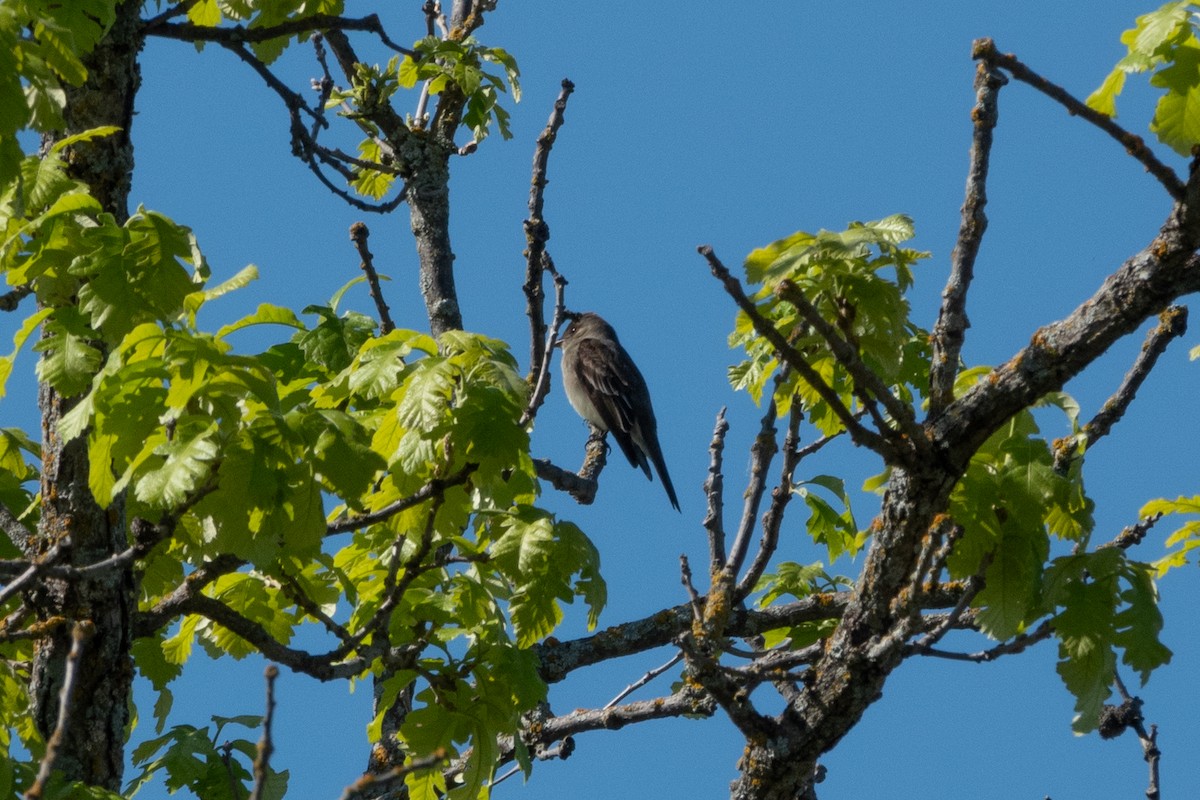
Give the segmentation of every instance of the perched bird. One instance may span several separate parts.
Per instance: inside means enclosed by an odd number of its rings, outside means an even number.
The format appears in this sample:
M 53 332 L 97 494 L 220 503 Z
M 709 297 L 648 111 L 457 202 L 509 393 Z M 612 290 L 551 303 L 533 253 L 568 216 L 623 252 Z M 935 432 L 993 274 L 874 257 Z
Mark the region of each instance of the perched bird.
M 563 382 L 568 400 L 577 413 L 601 431 L 609 431 L 633 467 L 639 467 L 652 480 L 650 465 L 652 461 L 672 505 L 678 511 L 678 500 L 667 470 L 657 436 L 657 426 L 649 392 L 644 378 L 619 341 L 615 330 L 597 314 L 587 313 L 569 313 L 570 323 L 561 337 Z

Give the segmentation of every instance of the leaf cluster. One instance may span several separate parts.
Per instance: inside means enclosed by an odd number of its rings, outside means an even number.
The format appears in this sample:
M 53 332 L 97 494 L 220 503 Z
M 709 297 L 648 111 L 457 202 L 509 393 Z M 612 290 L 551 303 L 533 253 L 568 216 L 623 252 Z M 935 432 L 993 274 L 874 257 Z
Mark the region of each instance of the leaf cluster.
M 929 355 L 928 334 L 909 321 L 909 305 L 904 293 L 912 285 L 914 265 L 929 254 L 900 246 L 914 235 L 911 220 L 901 214 L 873 222 L 852 224 L 846 231 L 809 233 L 801 231 L 751 252 L 745 262 L 746 279 L 762 286 L 752 297 L 759 313 L 785 335 L 792 348 L 849 409 L 860 408 L 853 379 L 831 351 L 825 339 L 806 322 L 800 310 L 778 295 L 782 286 L 792 286 L 857 349 L 863 363 L 908 402 L 927 384 Z M 744 349 L 748 358 L 729 369 L 730 383 L 760 401 L 767 385 L 782 365 L 773 345 L 758 334 L 746 312 L 738 312 L 729 346 Z M 830 435 L 845 429 L 841 420 L 813 384 L 795 371 L 786 370 L 772 393 L 781 414 L 794 402 L 800 402 L 810 422 L 823 434 Z
M 1194 145 L 1200 142 L 1200 40 L 1197 36 L 1200 4 L 1186 0 L 1172 0 L 1155 11 L 1137 17 L 1134 26 L 1119 37 L 1128 50 L 1086 102 L 1092 109 L 1111 117 L 1117 117 L 1116 100 L 1124 88 L 1127 75 L 1151 71 L 1150 85 L 1162 90 L 1151 125 L 1151 130 L 1161 141 L 1181 155 L 1189 156 Z

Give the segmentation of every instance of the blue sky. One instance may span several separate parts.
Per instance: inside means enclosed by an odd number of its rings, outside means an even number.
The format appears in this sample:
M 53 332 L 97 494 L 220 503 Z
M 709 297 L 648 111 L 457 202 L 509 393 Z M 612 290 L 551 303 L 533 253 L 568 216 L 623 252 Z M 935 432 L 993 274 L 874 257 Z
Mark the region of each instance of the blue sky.
M 528 351 L 521 251 L 533 144 L 565 76 L 577 84 L 551 161 L 546 201 L 551 254 L 569 280 L 568 305 L 598 311 L 614 325 L 650 384 L 682 514 L 672 512 L 662 492 L 613 454 L 594 507 L 551 496 L 548 505 L 585 528 L 601 551 L 611 601 L 600 624 L 614 624 L 683 601 L 677 556 L 704 557 L 702 493 L 715 414 L 727 404 L 732 426 L 726 449 L 727 512 L 732 520 L 760 411 L 725 382 L 733 310 L 694 248 L 706 242 L 732 267 L 751 249 L 800 229 L 813 231 L 904 212 L 916 221 L 916 246 L 930 251 L 912 295 L 915 321 L 932 328 L 958 225 L 970 141 L 974 37 L 987 36 L 1081 98 L 1096 87 L 1121 54 L 1118 35 L 1153 4 L 992 2 L 868 3 L 557 3 L 508 1 L 490 15 L 478 38 L 513 52 L 521 67 L 524 101 L 513 109 L 513 141 L 494 137 L 453 165 L 452 220 L 461 303 L 467 327 L 508 340 L 524 366 Z M 365 216 L 332 197 L 290 153 L 283 106 L 246 67 L 221 49 L 152 40 L 146 47 L 134 132 L 137 162 L 132 199 L 194 228 L 219 280 L 254 262 L 263 278 L 214 306 L 213 327 L 268 301 L 298 307 L 325 301 L 359 270 L 347 228 L 365 218 L 394 317 L 404 327 L 425 327 L 406 208 L 388 217 Z M 1132 735 L 1110 742 L 1071 735 L 1072 700 L 1054 671 L 1054 644 L 984 666 L 914 659 L 900 668 L 859 726 L 827 758 L 821 797 L 1136 797 L 1147 785 L 1140 750 Z M 1107 137 L 1015 81 L 1002 92 L 989 193 L 989 228 L 977 265 L 964 358 L 971 364 L 1000 364 L 1023 345 L 1037 327 L 1072 310 L 1121 262 L 1149 242 L 1168 210 L 1166 192 Z M 743 743 L 731 724 L 678 720 L 580 736 L 570 761 L 537 764 L 530 784 L 513 779 L 494 790 L 496 798 L 724 797 Z M 1194 493 L 1197 367 L 1186 360 L 1195 334 L 1172 346 L 1125 420 L 1088 458 L 1087 482 L 1097 505 L 1097 541 L 1111 539 L 1149 498 Z M 365 765 L 369 695 L 285 672 L 277 684 L 276 766 L 291 770 L 294 798 L 336 797 Z M 1168 644 L 1176 657 L 1144 690 L 1147 720 L 1160 724 L 1164 793 L 1175 796 L 1200 783 L 1196 635 L 1197 577 L 1193 566 L 1169 576 L 1161 586 Z M 199 653 L 177 686 L 172 723 L 206 724 L 209 716 L 262 712 L 262 661 L 212 663 Z M 554 688 L 550 700 L 558 711 L 600 705 L 671 654 L 663 651 L 604 666 Z M 557 382 L 534 432 L 535 455 L 577 467 L 587 431 L 560 392 Z M 1142 342 L 1140 332 L 1069 386 L 1089 417 L 1115 387 Z M 879 469 L 865 454 L 833 447 L 801 471 L 844 475 L 852 488 Z M 417 39 L 424 26 L 416 1 L 404 4 L 348 3 L 354 15 L 377 7 L 393 39 Z M 1121 101 L 1121 124 L 1144 133 L 1154 98 L 1136 78 Z M 780 549 L 784 558 L 808 563 L 820 558 L 794 514 Z M 280 68 L 296 88 L 318 73 L 310 48 L 289 50 Z M 24 416 L 33 391 L 13 388 L 4 417 Z M 860 525 L 870 520 L 878 499 L 866 494 L 855 500 Z M 1165 525 L 1139 551 L 1147 561 L 1161 555 Z M 583 633 L 583 614 L 572 608 L 562 638 Z M 973 652 L 987 643 L 964 635 L 947 642 Z M 668 693 L 665 675 L 634 698 Z M 148 695 L 141 691 L 145 723 L 134 741 L 150 735 Z M 359 53 L 384 61 L 388 54 L 363 42 Z M 1061 419 L 1046 416 L 1048 434 L 1065 434 Z M 350 301 L 370 312 L 365 292 L 356 289 Z M 1183 160 L 1164 152 L 1161 156 L 1182 172 Z M 836 568 L 856 576 L 858 562 Z

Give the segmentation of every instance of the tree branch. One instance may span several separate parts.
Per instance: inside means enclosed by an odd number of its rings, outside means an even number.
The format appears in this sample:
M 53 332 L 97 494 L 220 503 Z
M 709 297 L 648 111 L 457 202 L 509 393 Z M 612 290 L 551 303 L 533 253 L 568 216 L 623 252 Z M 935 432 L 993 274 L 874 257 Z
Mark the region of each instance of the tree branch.
M 449 488 L 466 483 L 477 468 L 478 464 L 466 464 L 456 473 L 448 477 L 431 479 L 425 486 L 408 496 L 395 501 L 381 509 L 359 515 L 339 518 L 327 525 L 326 536 L 348 532 L 381 522 L 405 510 L 433 498 L 439 497 Z
M 200 26 L 189 23 L 171 23 L 167 21 L 170 17 L 161 14 L 143 24 L 142 30 L 147 35 L 192 42 L 213 42 L 224 45 L 235 44 L 258 43 L 278 38 L 321 31 L 364 31 L 374 33 L 387 48 L 415 59 L 417 53 L 394 42 L 387 35 L 376 13 L 357 19 L 324 14 L 316 14 L 266 27 L 246 28 L 240 24 L 229 27 Z
M 757 332 L 773 345 L 781 358 L 801 376 L 821 397 L 830 407 L 849 433 L 855 444 L 864 446 L 882 455 L 891 454 L 891 447 L 883 437 L 859 424 L 857 417 L 841 401 L 837 394 L 788 343 L 781 333 L 759 313 L 753 302 L 747 297 L 739 282 L 719 260 L 710 246 L 703 245 L 697 249 L 708 262 L 713 275 L 721 281 L 727 293 L 749 317 Z
M 1146 170 L 1155 176 L 1177 202 L 1184 198 L 1185 187 L 1174 171 L 1158 160 L 1145 144 L 1142 138 L 1127 131 L 1107 116 L 1096 111 L 1032 70 L 1017 59 L 1014 54 L 1000 54 L 991 38 L 983 38 L 973 42 L 973 58 L 982 60 L 994 67 L 1005 69 L 1015 78 L 1031 86 L 1060 104 L 1073 116 L 1077 116 L 1096 126 L 1122 145 L 1126 152 L 1142 163 Z
M 966 331 L 970 324 L 966 311 L 967 292 L 973 277 L 974 264 L 988 223 L 984 209 L 987 202 L 986 187 L 994 129 L 997 125 L 999 91 L 1008 80 L 989 64 L 982 62 L 977 65 L 975 83 L 976 103 L 971 112 L 974 130 L 966 188 L 966 196 L 962 207 L 959 234 L 951 256 L 951 271 L 942 295 L 942 301 L 932 340 L 933 348 L 930 387 L 929 417 L 936 417 L 953 399 L 953 390 Z
M 777 406 L 773 392 L 760 423 L 760 430 L 751 447 L 748 485 L 743 493 L 744 501 L 738 529 L 731 547 L 728 560 L 723 569 L 734 579 L 740 573 L 756 523 L 764 492 L 771 463 L 778 450 L 776 435 Z
M 278 668 L 273 664 L 267 666 L 264 672 L 264 676 L 266 680 L 266 708 L 262 723 L 263 729 L 262 736 L 257 746 L 256 758 L 253 765 L 254 785 L 248 800 L 260 800 L 263 796 L 269 775 L 269 762 L 274 750 L 271 734 L 275 707 L 274 686 L 279 673 Z
M 527 299 L 527 314 L 530 324 L 530 384 L 534 387 L 529 416 L 533 416 L 548 391 L 548 387 L 542 376 L 548 374 L 548 366 L 554 340 L 547 342 L 547 332 L 544 316 L 543 274 L 548 264 L 558 283 L 559 278 L 548 258 L 544 258 L 550 233 L 544 218 L 544 191 L 547 184 L 548 160 L 559 130 L 564 123 L 567 102 L 575 87 L 571 81 L 564 79 L 547 124 L 537 138 L 533 159 L 530 195 L 528 203 L 529 215 L 524 224 L 527 245 L 524 253 L 526 260 L 526 276 L 523 288 Z M 560 306 L 556 306 L 554 318 L 557 322 Z
M 33 293 L 33 288 L 31 284 L 25 284 L 16 287 L 0 296 L 0 311 L 4 311 L 8 312 L 15 311 L 19 306 L 21 300 Z
M 710 575 L 723 568 L 726 562 L 725 533 L 723 516 L 724 500 L 723 456 L 725 440 L 729 427 L 726 417 L 726 410 L 723 406 L 718 413 L 714 433 L 709 445 L 710 463 L 704 489 L 707 505 L 706 513 L 703 522 L 709 544 L 710 562 Z
M 1171 306 L 1159 314 L 1159 324 L 1150 330 L 1136 360 L 1115 393 L 1106 401 L 1101 409 L 1083 428 L 1087 450 L 1109 433 L 1113 425 L 1120 420 L 1134 399 L 1138 390 L 1172 340 L 1183 335 L 1187 328 L 1187 308 L 1179 306 Z
M 776 289 L 777 296 L 793 305 L 801 316 L 826 343 L 830 351 L 850 376 L 855 388 L 855 392 L 875 421 L 880 433 L 887 437 L 895 437 L 895 431 L 875 412 L 871 395 L 881 403 L 892 419 L 915 447 L 927 451 L 929 443 L 923 430 L 916 423 L 912 408 L 897 398 L 879 376 L 863 362 L 856 347 L 841 336 L 833 326 L 823 318 L 817 309 L 793 282 L 784 280 Z M 903 452 L 898 447 L 895 452 Z
M 370 233 L 365 223 L 360 221 L 353 224 L 350 229 L 350 237 L 360 257 L 360 267 L 366 276 L 370 296 L 374 302 L 380 319 L 380 335 L 386 335 L 396 328 L 390 314 L 390 310 L 383 296 L 380 284 L 380 277 L 375 269 L 373 262 L 373 257 L 368 247 L 368 238 Z
M 783 523 L 785 511 L 793 495 L 795 469 L 803 457 L 799 448 L 799 426 L 803 418 L 803 412 L 799 404 L 794 400 L 790 410 L 788 426 L 784 441 L 780 478 L 772 492 L 772 501 L 762 521 L 762 535 L 755 559 L 739 581 L 735 593 L 736 599 L 744 599 L 754 588 L 766 569 L 777 548 L 780 529 Z M 824 437 L 824 443 L 834 437 Z

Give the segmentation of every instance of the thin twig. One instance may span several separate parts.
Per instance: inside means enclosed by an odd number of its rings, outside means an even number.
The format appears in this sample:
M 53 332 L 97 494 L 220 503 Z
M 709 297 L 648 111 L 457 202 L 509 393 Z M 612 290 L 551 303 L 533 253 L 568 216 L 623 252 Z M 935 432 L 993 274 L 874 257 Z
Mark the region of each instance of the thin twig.
M 359 529 L 385 520 L 396 514 L 432 498 L 439 497 L 446 489 L 466 483 L 477 468 L 477 464 L 468 463 L 456 473 L 448 477 L 431 479 L 427 484 L 413 494 L 395 501 L 381 509 L 359 515 L 339 518 L 328 524 L 325 535 L 334 535 Z
M 383 296 L 380 284 L 380 277 L 375 269 L 373 262 L 373 256 L 369 250 L 368 245 L 369 230 L 364 222 L 359 221 L 353 224 L 350 229 L 350 236 L 360 256 L 360 267 L 366 275 L 370 295 L 375 304 L 380 320 L 380 335 L 386 335 L 396 328 L 390 314 L 390 310 Z
M 999 53 L 992 38 L 977 39 L 973 44 L 973 58 L 980 59 L 1006 70 L 1015 78 L 1031 86 L 1062 105 L 1071 115 L 1080 117 L 1098 127 L 1122 145 L 1127 153 L 1142 163 L 1146 170 L 1156 177 L 1176 201 L 1183 200 L 1185 188 L 1176 173 L 1156 158 L 1140 136 L 1135 135 L 1115 123 L 1111 117 L 1096 111 L 1032 70 L 1017 59 L 1015 55 Z
M 777 547 L 785 511 L 793 495 L 795 469 L 803 456 L 799 447 L 799 427 L 804 413 L 798 402 L 793 400 L 783 447 L 782 466 L 779 480 L 772 492 L 772 499 L 762 523 L 762 534 L 755 558 L 738 583 L 735 593 L 736 598 L 743 599 L 753 590 L 764 572 Z
M 261 28 L 247 28 L 241 25 L 226 27 L 205 26 L 188 23 L 169 23 L 162 14 L 143 25 L 143 32 L 148 35 L 191 42 L 215 42 L 221 44 L 257 43 L 279 38 L 321 31 L 335 30 L 344 31 L 364 31 L 374 33 L 386 47 L 404 55 L 416 58 L 415 51 L 397 44 L 388 37 L 377 15 L 373 14 L 359 19 L 348 18 L 325 14 L 316 14 Z
M 555 302 L 552 320 L 545 344 L 540 353 L 534 353 L 534 358 L 540 358 L 540 362 L 535 371 L 536 377 L 529 400 L 520 420 L 522 426 L 527 425 L 533 418 L 549 392 L 549 382 L 551 355 L 557 346 L 559 331 L 566 319 L 565 296 L 566 279 L 557 272 L 547 252 L 543 251 L 542 255 L 548 271 L 553 275 L 555 290 Z M 539 301 L 536 314 L 541 318 L 541 306 Z M 532 315 L 534 306 L 530 306 L 531 316 L 531 327 L 536 327 L 532 321 Z M 541 292 L 539 277 L 538 294 Z
M 743 494 L 743 507 L 737 530 L 724 569 L 731 577 L 736 577 L 744 562 L 758 517 L 766 487 L 769 469 L 778 448 L 776 437 L 777 403 L 773 392 L 761 420 L 760 429 L 751 447 L 748 484 Z
M 346 787 L 339 800 L 366 800 L 383 796 L 388 791 L 401 785 L 409 774 L 435 767 L 446 760 L 447 755 L 444 749 L 439 748 L 427 756 L 412 759 L 406 764 L 381 773 L 365 773 L 353 784 Z
M 527 301 L 527 315 L 529 319 L 531 348 L 530 363 L 531 377 L 529 381 L 535 388 L 531 401 L 530 418 L 535 413 L 547 391 L 543 377 L 548 372 L 552 343 L 548 342 L 545 322 L 543 276 L 547 270 L 555 276 L 556 288 L 561 290 L 560 278 L 546 252 L 546 244 L 550 235 L 549 228 L 544 218 L 544 191 L 547 184 L 548 160 L 559 130 L 565 121 L 565 108 L 575 85 L 565 78 L 547 123 L 537 139 L 533 159 L 530 194 L 528 202 L 529 215 L 524 224 L 527 245 L 524 253 L 526 260 L 526 274 L 523 288 Z M 555 312 L 556 322 L 562 305 L 560 293 Z
M 987 663 L 1005 655 L 1017 654 L 1040 642 L 1050 638 L 1053 632 L 1050 622 L 1046 621 L 1033 631 L 1027 634 L 1023 634 L 989 649 L 972 653 L 963 653 L 939 650 L 928 648 L 921 649 L 916 644 L 907 646 L 905 656 L 913 654 L 974 663 Z
M 688 593 L 694 620 L 700 620 L 703 616 L 703 604 L 693 582 L 693 578 L 688 559 L 686 554 L 681 554 L 679 558 L 681 573 L 681 582 Z
M 63 681 L 59 694 L 59 706 L 55 729 L 46 744 L 46 750 L 39 766 L 39 770 L 34 783 L 25 795 L 26 800 L 38 800 L 42 797 L 63 743 L 67 726 L 71 719 L 71 706 L 74 699 L 75 688 L 79 677 L 79 663 L 82 657 L 84 644 L 95 632 L 94 624 L 90 621 L 79 621 L 74 626 L 72 633 L 72 644 L 65 663 Z
M 750 319 L 756 331 L 772 344 L 781 358 L 799 374 L 821 397 L 828 405 L 848 432 L 855 443 L 884 455 L 890 454 L 892 449 L 889 443 L 880 435 L 859 424 L 857 416 L 845 406 L 836 392 L 789 344 L 786 339 L 759 311 L 743 290 L 740 283 L 717 257 L 711 246 L 702 245 L 697 250 L 708 262 L 713 275 L 721 281 L 727 293 Z
M 676 652 L 670 660 L 658 667 L 651 669 L 640 678 L 626 687 L 602 708 L 606 710 L 614 707 L 631 694 L 668 670 L 683 659 L 683 652 Z
M 933 352 L 930 376 L 930 393 L 929 416 L 937 416 L 953 399 L 953 391 L 966 330 L 970 325 L 966 310 L 966 296 L 973 277 L 974 265 L 987 224 L 985 208 L 987 202 L 986 187 L 994 129 L 997 123 L 999 91 L 1008 80 L 990 65 L 982 62 L 977 66 L 975 82 L 976 102 L 971 114 L 974 130 L 966 188 L 958 237 L 951 255 L 951 271 L 942 295 L 942 301 L 932 338 Z
M 1159 315 L 1159 324 L 1149 331 L 1137 358 L 1117 390 L 1104 404 L 1101 409 L 1082 429 L 1087 438 L 1087 449 L 1091 448 L 1095 442 L 1109 433 L 1112 427 L 1123 415 L 1135 397 L 1136 393 L 1171 341 L 1183 335 L 1187 328 L 1187 308 L 1180 306 L 1170 306 Z
M 266 667 L 264 674 L 266 681 L 266 708 L 262 723 L 263 729 L 262 736 L 257 746 L 257 752 L 253 767 L 254 784 L 248 800 L 261 800 L 269 775 L 269 760 L 275 749 L 271 736 L 273 718 L 275 707 L 274 685 L 279 673 L 278 666 L 271 664 Z

